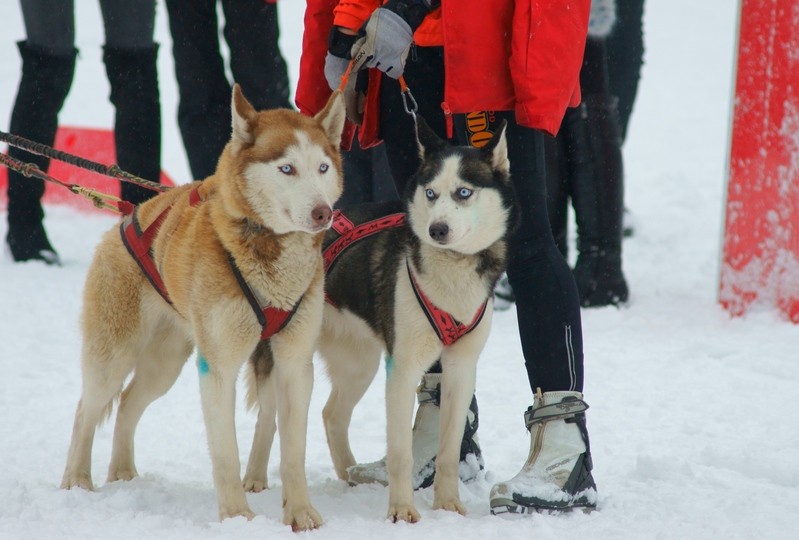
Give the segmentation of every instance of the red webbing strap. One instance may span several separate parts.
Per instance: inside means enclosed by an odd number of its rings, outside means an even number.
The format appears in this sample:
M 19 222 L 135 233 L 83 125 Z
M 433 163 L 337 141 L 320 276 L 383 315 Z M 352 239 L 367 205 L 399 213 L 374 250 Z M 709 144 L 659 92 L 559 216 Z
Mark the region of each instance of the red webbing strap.
M 267 340 L 284 328 L 288 323 L 296 312 L 298 307 L 302 300 L 302 297 L 290 311 L 286 310 L 282 310 L 272 307 L 264 308 L 262 312 L 266 320 L 266 324 L 263 327 L 261 335 L 261 340 Z
M 262 327 L 261 340 L 267 340 L 284 328 L 291 319 L 302 301 L 303 297 L 295 304 L 291 310 L 284 310 L 269 306 L 265 307 L 260 302 L 252 289 L 246 281 L 238 268 L 232 255 L 228 253 L 229 264 L 234 275 L 240 287 Z
M 171 209 L 171 206 L 166 208 L 142 233 L 137 215 L 138 208 L 123 220 L 120 226 L 122 241 L 147 278 L 156 290 L 164 299 L 167 303 L 172 304 L 160 275 L 151 254 L 151 248 L 156 233 Z
M 121 222 L 120 229 L 122 239 L 124 244 L 147 278 L 156 290 L 164 299 L 167 303 L 172 304 L 160 274 L 152 257 L 152 244 L 161 225 L 172 209 L 171 204 L 142 232 L 137 214 L 139 207 L 134 207 L 131 213 Z M 192 207 L 196 206 L 202 201 L 198 189 L 194 187 L 189 194 L 189 202 Z
M 413 289 L 419 303 L 439 338 L 446 347 L 453 344 L 464 335 L 472 331 L 480 322 L 485 312 L 488 300 L 486 299 L 477 311 L 471 323 L 467 326 L 459 322 L 447 312 L 434 305 L 424 293 L 419 286 L 411 269 L 409 262 L 406 259 L 406 265 Z
M 325 272 L 329 271 L 337 257 L 352 244 L 361 239 L 385 229 L 401 226 L 406 222 L 406 215 L 402 213 L 396 213 L 366 222 L 358 226 L 351 221 L 339 210 L 335 210 L 333 214 L 333 220 L 331 228 L 341 236 L 328 246 L 323 253 Z M 337 305 L 325 291 L 325 301 L 337 308 Z
M 398 213 L 392 214 L 366 222 L 360 225 L 356 226 L 338 210 L 334 211 L 332 228 L 341 235 L 325 249 L 323 254 L 326 273 L 340 254 L 351 245 L 357 241 L 370 235 L 375 234 L 385 229 L 397 227 L 404 225 L 406 221 L 406 213 Z

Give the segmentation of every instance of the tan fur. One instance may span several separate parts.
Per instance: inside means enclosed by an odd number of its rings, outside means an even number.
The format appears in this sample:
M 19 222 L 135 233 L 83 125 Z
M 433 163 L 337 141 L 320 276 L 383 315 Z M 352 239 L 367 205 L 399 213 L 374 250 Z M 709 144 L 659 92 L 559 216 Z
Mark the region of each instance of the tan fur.
M 241 515 L 252 518 L 241 481 L 234 420 L 235 385 L 239 370 L 259 345 L 261 326 L 230 269 L 228 253 L 232 254 L 243 276 L 260 300 L 280 309 L 290 309 L 302 298 L 301 304 L 288 326 L 270 339 L 274 384 L 267 385 L 281 424 L 284 521 L 299 530 L 317 527 L 322 521 L 308 499 L 304 467 L 307 414 L 313 378 L 312 355 L 321 326 L 323 303 L 323 268 L 320 250 L 327 215 L 342 189 L 342 171 L 338 148 L 344 115 L 343 99 L 337 92 L 315 119 L 285 110 L 255 112 L 236 85 L 233 96 L 233 137 L 220 158 L 216 173 L 203 182 L 174 188 L 141 205 L 138 216 L 144 229 L 167 207 L 173 206 L 153 244 L 154 258 L 174 306 L 168 305 L 153 288 L 123 244 L 117 227 L 105 234 L 96 251 L 85 285 L 82 327 L 84 337 L 82 358 L 83 390 L 77 411 L 62 487 L 92 489 L 90 465 L 93 434 L 130 372 L 133 376 L 120 398 L 108 481 L 132 479 L 137 474 L 133 456 L 133 435 L 144 408 L 170 388 L 195 345 L 206 370 L 200 369 L 200 388 L 221 518 Z M 189 207 L 189 191 L 198 185 L 203 202 L 197 207 Z M 294 173 L 282 173 L 279 168 L 290 164 Z

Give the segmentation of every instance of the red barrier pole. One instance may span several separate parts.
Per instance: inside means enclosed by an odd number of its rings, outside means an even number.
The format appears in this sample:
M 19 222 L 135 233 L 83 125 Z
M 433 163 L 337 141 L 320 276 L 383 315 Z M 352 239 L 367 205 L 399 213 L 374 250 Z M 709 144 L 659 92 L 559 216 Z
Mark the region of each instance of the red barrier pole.
M 736 79 L 728 178 L 725 226 L 720 274 L 719 302 L 733 315 L 743 315 L 754 305 L 782 311 L 791 321 L 799 323 L 799 0 L 741 0 Z

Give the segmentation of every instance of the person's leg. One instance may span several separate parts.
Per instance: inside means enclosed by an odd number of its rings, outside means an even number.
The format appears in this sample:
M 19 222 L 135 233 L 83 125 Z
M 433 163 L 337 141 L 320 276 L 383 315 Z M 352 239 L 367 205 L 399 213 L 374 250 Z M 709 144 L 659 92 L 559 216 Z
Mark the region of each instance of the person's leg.
M 178 122 L 193 178 L 204 179 L 215 172 L 218 159 L 230 138 L 231 114 L 231 86 L 225 74 L 225 66 L 219 49 L 220 45 L 218 37 L 219 26 L 216 8 L 217 0 L 166 0 L 173 50 L 175 73 L 179 91 Z M 253 97 L 245 92 L 249 100 Z
M 50 146 L 54 143 L 58 122 L 58 116 L 71 86 L 77 52 L 74 46 L 74 7 L 72 1 L 60 0 L 20 0 L 28 39 L 18 43 L 22 64 L 22 73 L 10 121 L 10 133 Z M 30 178 L 9 170 L 8 179 L 8 229 L 7 242 L 14 261 L 42 260 L 50 264 L 57 264 L 59 260 L 48 239 L 42 223 L 44 213 L 41 204 L 44 187 L 43 180 Z M 8 152 L 11 157 L 35 164 L 45 172 L 49 166 L 49 159 L 11 147 Z
M 587 307 L 592 306 L 617 305 L 626 302 L 629 293 L 622 269 L 623 169 L 616 97 L 609 93 L 606 62 L 605 41 L 589 38 L 586 45 L 584 62 L 581 74 L 584 102 L 580 107 L 581 114 L 562 127 L 570 149 L 567 159 L 571 177 L 571 190 L 578 232 L 578 256 L 574 271 L 582 305 Z
M 135 175 L 156 182 L 160 180 L 161 166 L 161 114 L 156 61 L 157 45 L 153 42 L 155 14 L 155 0 L 100 0 L 106 39 L 103 56 L 111 91 L 110 99 L 116 110 L 114 130 L 117 162 L 122 169 Z M 125 200 L 137 204 L 155 195 L 156 191 L 123 181 L 120 195 Z
M 644 52 L 643 25 L 644 0 L 616 0 L 616 22 L 611 33 L 606 40 L 610 93 L 618 97 L 619 128 L 622 142 L 626 139 L 629 121 L 637 94 Z
M 584 414 L 586 406 L 582 400 L 583 378 L 583 355 L 580 304 L 573 276 L 552 235 L 547 210 L 544 133 L 516 125 L 510 113 L 505 113 L 509 119 L 508 146 L 511 174 L 521 215 L 521 222 L 509 248 L 510 256 L 507 274 L 515 294 L 520 338 L 534 403 L 525 414 L 526 425 L 531 435 L 529 456 L 521 470 L 513 479 L 493 485 L 490 496 L 491 513 L 526 512 L 596 506 L 596 490 L 591 473 L 590 452 Z
M 276 4 L 266 3 L 261 0 L 222 0 L 225 18 L 224 35 L 230 49 L 231 58 L 230 63 L 233 79 L 240 84 L 244 93 L 252 103 L 256 109 L 291 108 L 289 100 L 289 86 L 287 66 L 279 47 L 279 30 Z

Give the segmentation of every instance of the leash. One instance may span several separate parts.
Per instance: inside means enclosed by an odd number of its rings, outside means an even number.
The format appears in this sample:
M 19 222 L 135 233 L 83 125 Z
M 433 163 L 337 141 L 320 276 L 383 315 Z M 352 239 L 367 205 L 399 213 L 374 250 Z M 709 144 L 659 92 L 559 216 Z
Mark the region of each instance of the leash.
M 414 121 L 414 125 L 416 128 L 417 120 L 418 105 L 410 90 L 404 77 L 405 76 L 400 75 L 398 82 L 400 86 L 401 96 L 404 109 L 407 114 L 411 115 Z M 343 92 L 348 83 L 353 68 L 354 60 L 351 60 L 348 65 L 347 69 L 341 77 L 341 82 L 338 88 L 339 91 Z
M 0 141 L 34 154 L 58 160 L 83 169 L 131 183 L 159 192 L 168 191 L 171 187 L 136 176 L 125 171 L 115 164 L 110 166 L 58 150 L 46 145 L 32 141 L 23 137 L 0 131 Z M 5 154 L 0 154 L 0 163 L 8 168 L 17 172 L 28 178 L 36 178 L 65 187 L 74 193 L 83 196 L 88 199 L 98 208 L 109 210 L 126 215 L 133 211 L 134 205 L 117 197 L 75 184 L 63 182 L 47 174 L 34 164 L 22 161 Z
M 63 182 L 45 173 L 34 164 L 21 161 L 6 154 L 0 154 L 0 163 L 8 168 L 17 172 L 28 178 L 36 178 L 59 185 L 68 189 L 75 194 L 80 195 L 90 200 L 97 208 L 109 210 L 125 215 L 131 214 L 136 206 L 131 203 L 123 200 L 114 196 L 91 189 L 75 184 Z

